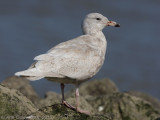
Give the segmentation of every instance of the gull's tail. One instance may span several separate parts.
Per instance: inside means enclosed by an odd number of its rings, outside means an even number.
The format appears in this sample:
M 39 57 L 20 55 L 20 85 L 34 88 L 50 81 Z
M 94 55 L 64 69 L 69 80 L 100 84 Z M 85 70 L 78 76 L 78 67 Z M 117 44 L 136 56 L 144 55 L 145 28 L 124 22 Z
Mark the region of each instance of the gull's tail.
M 15 75 L 21 77 L 28 79 L 32 81 L 38 80 L 46 77 L 64 78 L 65 76 L 55 73 L 52 71 L 43 71 L 45 70 L 40 71 L 37 67 L 36 69 L 36 63 L 38 62 L 34 62 L 28 69 L 23 71 L 17 72 L 16 71 Z
M 44 76 L 42 76 L 42 74 L 36 69 L 35 64 L 38 62 L 34 62 L 28 69 L 23 71 L 17 72 L 14 74 L 17 76 L 25 78 L 32 81 L 38 80 L 44 78 Z
M 23 70 L 25 71 L 16 72 L 15 75 L 21 77 L 23 77 L 32 81 L 38 80 L 44 78 L 44 76 L 41 76 L 41 75 L 37 70 L 36 68 L 30 68 L 32 69 Z

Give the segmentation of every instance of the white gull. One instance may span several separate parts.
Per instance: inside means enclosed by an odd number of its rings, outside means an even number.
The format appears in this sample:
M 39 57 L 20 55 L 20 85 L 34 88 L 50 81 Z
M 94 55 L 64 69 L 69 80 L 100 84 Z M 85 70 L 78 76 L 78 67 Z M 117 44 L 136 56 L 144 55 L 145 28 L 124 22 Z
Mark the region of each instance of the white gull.
M 98 13 L 89 13 L 85 18 L 83 22 L 83 26 L 82 27 L 84 35 L 82 35 L 76 38 L 61 43 L 50 49 L 47 53 L 39 55 L 34 58 L 35 62 L 26 70 L 15 73 L 16 76 L 24 77 L 32 81 L 38 80 L 42 78 L 46 78 L 48 80 L 61 83 L 62 97 L 62 103 L 68 107 L 82 113 L 90 114 L 89 112 L 85 111 L 79 109 L 79 101 L 78 103 L 79 96 L 79 92 L 78 88 L 79 84 L 93 77 L 100 69 L 104 62 L 107 44 L 106 38 L 105 37 L 102 31 L 104 27 L 109 26 L 121 27 L 120 26 L 120 25 L 113 21 L 109 21 L 107 18 L 102 15 Z M 64 98 L 64 84 L 75 84 L 76 86 L 76 108 L 66 102 Z

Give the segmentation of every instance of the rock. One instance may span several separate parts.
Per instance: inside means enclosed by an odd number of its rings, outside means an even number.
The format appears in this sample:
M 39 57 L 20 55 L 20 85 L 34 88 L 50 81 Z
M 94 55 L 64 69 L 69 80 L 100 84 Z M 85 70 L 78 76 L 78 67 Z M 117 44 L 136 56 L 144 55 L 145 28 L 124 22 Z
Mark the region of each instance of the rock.
M 38 99 L 38 95 L 37 94 L 33 88 L 30 84 L 29 80 L 25 79 L 21 77 L 11 76 L 13 77 L 9 77 L 3 81 L 2 81 L 1 85 L 2 84 L 8 87 L 8 88 L 15 89 L 19 91 L 25 96 L 33 102 L 35 103 Z
M 87 102 L 85 98 L 80 96 L 79 99 L 79 105 L 80 109 L 88 111 L 92 113 L 94 112 L 94 110 L 90 103 L 88 103 L 88 100 Z M 75 96 L 72 96 L 66 99 L 66 101 L 70 104 L 74 106 L 76 106 L 76 101 Z
M 68 108 L 63 105 L 59 104 L 54 104 L 54 105 L 46 107 L 45 107 L 34 113 L 26 117 L 26 120 L 34 120 L 36 119 L 41 120 L 45 120 L 43 119 L 48 120 L 111 120 L 110 116 L 104 115 L 95 115 L 89 116 L 84 114 L 78 113 Z
M 37 118 L 40 120 L 44 119 L 57 120 L 105 120 L 158 120 L 160 117 L 160 111 L 154 108 L 151 103 L 148 102 L 140 98 L 135 97 L 126 93 L 121 93 L 117 92 L 119 93 L 113 93 L 108 95 L 98 96 L 86 96 L 85 98 L 81 98 L 80 101 L 83 105 L 84 104 L 88 105 L 83 108 L 81 107 L 83 109 L 88 110 L 90 111 L 91 110 L 92 115 L 90 116 L 78 113 L 60 104 L 55 104 L 50 106 L 44 107 L 40 109 L 36 112 L 28 116 L 27 115 L 27 120 L 32 120 Z M 69 97 L 67 101 L 73 104 L 74 102 L 71 101 Z M 88 106 L 89 104 L 89 108 Z
M 160 117 L 160 111 L 153 107 L 151 103 L 140 98 L 130 95 L 126 93 L 113 93 L 113 94 L 102 96 L 91 97 L 91 96 L 86 98 L 86 99 L 92 106 L 95 110 L 96 113 L 106 114 L 107 113 L 114 117 L 113 118 L 112 120 L 154 120 Z
M 98 96 L 105 95 L 117 92 L 119 91 L 117 86 L 116 86 L 114 82 L 109 79 L 104 79 L 100 80 L 94 80 L 83 83 L 79 86 L 79 90 L 80 96 Z M 75 89 L 72 89 L 72 90 L 66 93 L 65 97 L 67 98 L 72 96 L 72 98 L 75 94 Z
M 98 96 L 104 95 L 116 92 L 118 92 L 118 88 L 115 84 L 114 82 L 109 79 L 104 79 L 100 80 L 95 80 L 86 82 L 79 87 L 79 89 L 80 95 L 85 96 L 85 95 Z
M 86 82 L 79 87 L 80 96 L 79 105 L 80 103 L 80 108 L 91 112 L 93 113 L 97 113 L 96 112 L 93 108 L 91 104 L 88 101 L 87 102 L 85 98 L 87 97 L 88 98 L 92 98 L 92 96 L 101 96 L 113 93 L 118 92 L 118 89 L 116 85 L 109 79 L 103 79 L 101 80 L 95 80 Z M 70 103 L 75 106 L 75 90 L 72 90 L 68 92 L 65 96 L 66 100 Z M 94 105 L 93 101 L 89 101 L 92 102 Z
M 160 111 L 160 101 L 157 99 L 147 94 L 140 92 L 134 91 L 131 91 L 127 92 L 127 93 L 134 96 L 139 97 L 149 102 L 154 106 L 152 107 L 159 109 Z
M 9 77 L 3 81 L 2 80 L 2 84 L 6 86 L 7 87 L 12 88 L 10 89 L 15 89 L 19 91 L 25 96 L 29 99 L 35 104 L 37 108 L 42 108 L 40 107 L 48 106 L 60 101 L 61 100 L 60 95 L 54 92 L 48 92 L 45 94 L 45 98 L 43 99 L 38 97 L 37 93 L 35 91 L 31 85 L 29 81 L 29 80 L 26 79 L 22 77 L 11 76 L 13 77 Z
M 23 118 L 29 114 L 30 114 L 37 111 L 37 110 L 30 100 L 26 98 L 23 94 L 18 91 L 14 89 L 10 89 L 2 85 L 0 85 L 0 118 L 1 120 L 10 119 L 17 119 L 15 118 L 16 116 L 19 120 L 19 117 Z
M 152 97 L 142 93 L 137 92 L 133 92 L 123 93 L 118 92 L 118 88 L 116 86 L 112 81 L 108 79 L 91 81 L 87 82 L 80 86 L 80 108 L 89 111 L 93 114 L 90 116 L 85 115 L 76 112 L 60 104 L 61 102 L 61 95 L 53 92 L 47 92 L 44 99 L 39 99 L 37 94 L 31 92 L 35 92 L 31 86 L 28 81 L 18 77 L 12 77 L 2 82 L 5 85 L 0 85 L 0 119 L 25 119 L 32 120 L 36 119 L 41 120 L 45 120 L 43 119 L 50 120 L 160 120 L 160 108 L 159 106 L 160 102 Z M 71 91 L 73 92 L 68 93 L 67 98 L 66 96 L 66 101 L 74 106 L 75 106 L 75 92 Z M 33 100 L 35 105 L 23 95 L 24 94 L 29 98 Z M 7 86 L 15 89 L 10 89 L 6 87 Z M 23 94 L 22 94 L 16 90 L 20 90 Z M 33 99 L 38 99 L 36 101 Z M 40 108 L 39 110 L 36 108 Z
M 49 91 L 49 93 L 48 91 L 45 95 L 45 98 L 43 99 L 41 99 L 35 103 L 38 108 L 42 108 L 43 107 L 52 105 L 59 102 L 60 104 L 61 100 L 61 96 L 58 94 L 54 92 Z

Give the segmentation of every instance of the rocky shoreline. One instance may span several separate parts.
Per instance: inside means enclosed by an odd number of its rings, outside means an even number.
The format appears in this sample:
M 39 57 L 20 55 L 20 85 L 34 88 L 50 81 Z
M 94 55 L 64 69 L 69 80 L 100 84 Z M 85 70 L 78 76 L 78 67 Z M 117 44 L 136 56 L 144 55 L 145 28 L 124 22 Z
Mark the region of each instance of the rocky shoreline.
M 93 114 L 90 116 L 78 113 L 60 104 L 61 99 L 61 95 L 54 92 L 48 92 L 45 94 L 45 98 L 39 98 L 37 94 L 34 90 L 30 84 L 28 80 L 18 77 L 12 76 L 3 81 L 0 85 L 0 120 L 58 120 L 160 120 L 160 103 L 157 99 L 150 96 L 146 94 L 139 92 L 132 91 L 126 92 L 119 92 L 118 88 L 110 79 L 97 80 L 86 82 L 80 87 L 80 108 L 90 111 Z M 74 105 L 75 103 L 74 94 L 74 90 L 69 91 L 71 92 L 66 93 L 66 100 L 70 103 Z

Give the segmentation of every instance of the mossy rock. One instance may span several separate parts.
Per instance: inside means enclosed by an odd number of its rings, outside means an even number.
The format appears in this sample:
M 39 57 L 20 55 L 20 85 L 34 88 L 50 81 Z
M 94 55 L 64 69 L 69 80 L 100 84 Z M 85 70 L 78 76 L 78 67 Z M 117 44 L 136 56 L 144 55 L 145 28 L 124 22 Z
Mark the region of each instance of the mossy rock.
M 89 104 L 92 108 L 93 112 L 91 112 L 91 116 L 86 115 L 84 114 L 78 113 L 60 104 L 55 104 L 51 106 L 45 107 L 44 107 L 36 112 L 27 117 L 28 120 L 41 119 L 62 120 L 158 120 L 160 116 L 160 112 L 159 110 L 154 108 L 151 103 L 144 100 L 140 98 L 133 96 L 130 95 L 126 93 L 115 93 L 108 95 L 92 97 L 94 96 L 88 96 L 82 99 L 86 99 L 85 103 Z M 90 108 L 86 106 L 86 110 Z
M 41 108 L 43 107 L 52 105 L 61 101 L 61 95 L 54 92 L 49 91 L 49 93 L 48 91 L 45 95 L 45 98 L 41 99 L 40 99 L 35 103 L 36 107 Z
M 154 120 L 160 117 L 160 110 L 156 109 L 151 103 L 140 98 L 133 96 L 130 95 L 126 93 L 114 93 L 112 94 L 103 96 L 95 97 L 86 97 L 86 99 L 90 104 L 91 102 L 92 107 L 96 110 L 97 113 L 106 114 L 106 113 L 114 115 L 113 116 L 113 120 Z
M 135 96 L 131 94 L 124 93 L 120 93 L 115 85 L 109 79 L 104 79 L 106 80 L 92 81 L 87 83 L 80 87 L 80 108 L 89 111 L 93 114 L 90 116 L 84 114 L 78 113 L 60 104 L 61 100 L 60 95 L 52 92 L 47 92 L 45 99 L 39 99 L 35 106 L 35 105 L 18 91 L 14 89 L 10 89 L 3 85 L 0 85 L 0 120 L 10 119 L 15 120 L 19 119 L 31 120 L 160 120 L 160 109 L 155 105 L 159 105 L 159 101 L 154 102 L 150 101 L 153 99 L 144 97 Z M 66 101 L 75 106 L 75 94 L 73 91 L 66 97 Z M 108 82 L 111 82 L 111 86 L 106 88 Z M 37 107 L 43 107 L 38 110 Z
M 0 83 L 11 89 L 15 89 L 19 91 L 20 92 L 34 103 L 37 102 L 38 98 L 39 99 L 38 95 L 32 86 L 31 87 L 30 81 L 22 77 L 12 76 L 5 79 L 5 80 Z
M 89 116 L 84 114 L 78 113 L 75 111 L 68 108 L 61 104 L 54 104 L 54 105 L 46 107 L 45 107 L 41 109 L 37 112 L 26 117 L 26 120 L 34 120 L 36 119 L 41 120 L 45 120 L 43 119 L 48 120 L 112 120 L 111 116 L 105 115 L 104 114 L 102 115 L 98 114 L 100 115 L 95 115 Z
M 87 95 L 92 96 L 98 96 L 105 95 L 117 92 L 119 91 L 118 88 L 115 83 L 111 80 L 106 78 L 107 79 L 96 80 L 88 81 L 84 83 L 82 83 L 79 87 L 80 96 L 89 96 Z M 72 96 L 70 95 L 75 95 L 75 89 L 70 90 L 72 91 L 67 92 L 65 96 L 68 97 Z
M 119 91 L 118 88 L 112 80 L 108 79 L 102 79 L 100 80 L 95 80 L 86 82 L 79 87 L 80 95 L 84 96 L 88 95 L 95 96 L 108 95 L 106 94 L 114 93 Z
M 29 100 L 24 96 L 23 95 L 23 94 L 16 90 L 7 88 L 7 87 L 0 85 L 0 119 L 11 119 L 9 118 L 15 119 L 15 116 L 18 116 L 23 117 L 36 111 L 37 111 L 37 110 L 30 100 Z
M 145 93 L 137 91 L 127 91 L 129 92 L 125 92 L 133 96 L 135 96 L 145 100 L 149 102 L 154 106 L 152 107 L 159 109 L 160 111 L 160 101 L 157 99 Z

